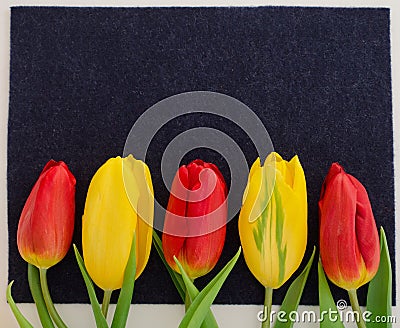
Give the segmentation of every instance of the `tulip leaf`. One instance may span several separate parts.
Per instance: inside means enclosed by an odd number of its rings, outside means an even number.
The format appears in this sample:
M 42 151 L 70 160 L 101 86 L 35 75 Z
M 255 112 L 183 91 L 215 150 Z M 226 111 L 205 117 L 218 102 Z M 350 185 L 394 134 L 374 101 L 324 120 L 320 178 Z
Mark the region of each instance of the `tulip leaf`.
M 185 284 L 181 275 L 173 270 L 169 265 L 166 260 L 163 253 L 162 247 L 162 243 L 157 233 L 153 229 L 153 243 L 162 261 L 167 269 L 176 288 L 181 297 L 183 302 L 185 302 L 185 292 L 187 288 Z M 202 327 L 207 328 L 218 327 L 217 323 L 213 314 L 210 310 L 203 322 Z M 198 289 L 189 278 L 188 283 L 190 286 L 188 292 L 191 299 L 194 299 L 199 293 Z
M 179 328 L 197 328 L 201 327 L 202 323 L 210 309 L 211 306 L 218 293 L 229 274 L 235 265 L 239 257 L 241 252 L 241 247 L 236 254 L 225 266 L 210 282 L 197 296 L 193 301 L 186 313 L 179 326 Z M 176 259 L 177 264 L 179 263 Z
M 319 293 L 320 313 L 320 328 L 344 328 L 343 324 L 340 320 L 339 312 L 338 311 L 330 290 L 321 262 L 319 260 L 318 267 Z M 327 315 L 333 313 L 335 315 Z
M 102 314 L 100 305 L 97 299 L 92 281 L 85 267 L 84 262 L 75 244 L 73 246 L 75 254 L 76 259 L 85 282 L 87 289 L 93 312 L 95 319 L 97 328 L 108 328 L 108 324 L 103 314 Z
M 372 314 L 367 323 L 367 328 L 388 328 L 392 327 L 392 322 L 378 322 L 381 321 L 394 321 L 392 315 L 392 272 L 388 246 L 384 230 L 382 227 L 380 230 L 380 242 L 381 246 L 380 250 L 380 262 L 378 270 L 375 276 L 371 281 L 369 285 L 367 297 L 367 310 L 371 312 Z M 378 315 L 380 320 L 375 320 Z
M 13 299 L 11 293 L 11 289 L 14 282 L 15 281 L 11 281 L 7 288 L 6 295 L 7 300 L 12 311 L 20 327 L 21 328 L 33 328 L 32 324 L 27 320 L 18 308 Z
M 202 323 L 201 328 L 217 328 L 219 327 L 217 322 L 211 310 L 210 308 L 205 317 L 205 318 Z
M 297 310 L 304 288 L 306 282 L 314 259 L 316 249 L 314 245 L 312 254 L 306 266 L 298 277 L 293 281 L 288 290 L 286 294 L 282 304 L 280 310 L 287 314 Z M 277 328 L 291 328 L 294 324 L 294 320 L 287 320 L 286 321 L 280 320 L 282 321 L 277 321 L 274 327 Z
M 189 306 L 198 295 L 199 291 L 194 284 L 187 274 L 184 270 L 178 259 L 174 257 L 174 259 L 176 262 L 182 274 L 183 281 L 185 285 L 187 293 L 188 293 L 190 300 Z M 218 328 L 218 325 L 213 314 L 212 313 L 210 308 L 201 326 L 203 328 Z
M 136 233 L 135 233 L 132 241 L 130 253 L 126 268 L 125 269 L 123 282 L 121 290 L 119 296 L 111 327 L 112 328 L 124 328 L 128 317 L 133 294 L 135 281 L 136 271 Z
M 48 311 L 44 300 L 40 283 L 39 273 L 39 269 L 33 265 L 28 263 L 28 280 L 31 293 L 34 301 L 36 305 L 37 311 L 43 328 L 54 328 L 54 325 Z
M 169 273 L 172 280 L 179 294 L 183 301 L 184 303 L 185 299 L 185 285 L 183 281 L 182 276 L 173 270 L 169 265 L 166 260 L 164 256 L 162 247 L 162 243 L 157 233 L 153 229 L 153 243 L 161 259 Z

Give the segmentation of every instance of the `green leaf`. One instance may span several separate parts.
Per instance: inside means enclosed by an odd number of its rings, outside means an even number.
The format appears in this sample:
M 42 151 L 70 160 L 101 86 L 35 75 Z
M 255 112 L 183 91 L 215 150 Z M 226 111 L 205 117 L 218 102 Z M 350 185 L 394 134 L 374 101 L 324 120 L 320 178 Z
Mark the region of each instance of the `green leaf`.
M 153 243 L 156 249 L 170 276 L 183 302 L 185 302 L 185 295 L 186 287 L 183 280 L 181 275 L 173 270 L 169 265 L 166 260 L 164 256 L 162 247 L 162 243 L 157 233 L 153 229 Z M 213 314 L 210 310 L 203 322 L 201 328 L 209 328 L 218 327 L 216 320 Z M 190 287 L 191 291 L 188 291 L 191 299 L 193 299 L 197 296 L 199 292 L 195 286 L 190 280 Z
M 28 280 L 31 293 L 34 301 L 36 305 L 37 310 L 41 323 L 44 328 L 54 328 L 53 322 L 50 316 L 45 303 L 42 292 L 41 287 L 39 275 L 39 269 L 33 265 L 28 263 Z
M 197 296 L 193 301 L 180 324 L 178 328 L 199 328 L 206 316 L 213 302 L 226 279 L 236 263 L 239 257 L 241 252 L 241 247 L 236 254 L 227 264 L 210 282 Z M 179 266 L 179 262 L 175 259 L 175 260 Z
M 319 260 L 318 267 L 319 293 L 320 313 L 320 328 L 345 328 L 339 317 L 337 308 L 331 293 L 321 262 Z M 337 319 L 331 321 L 330 318 L 329 313 L 333 313 L 334 310 L 337 315 L 332 315 L 332 319 Z
M 156 250 L 165 266 L 179 294 L 183 301 L 184 303 L 185 299 L 185 285 L 181 276 L 181 275 L 174 271 L 169 265 L 166 260 L 164 256 L 162 247 L 162 243 L 157 233 L 153 229 L 153 243 L 156 249 Z
M 163 255 L 162 243 L 157 233 L 153 230 L 153 243 L 159 255 L 167 270 L 170 275 L 173 282 L 183 302 L 185 302 L 185 297 L 186 287 L 181 275 L 173 270 L 169 265 L 166 260 L 164 254 Z M 218 327 L 216 320 L 213 314 L 210 310 L 203 322 L 201 328 L 212 328 Z M 195 298 L 199 293 L 198 290 L 191 280 L 189 278 L 190 291 L 188 291 L 190 296 L 191 300 Z
M 86 285 L 89 297 L 94 315 L 96 323 L 97 328 L 108 328 L 108 324 L 101 311 L 101 308 L 99 304 L 97 299 L 92 281 L 86 269 L 82 258 L 75 244 L 73 245 L 75 256 Z
M 287 315 L 293 311 L 296 311 L 298 307 L 304 288 L 306 282 L 314 259 L 316 249 L 314 245 L 312 254 L 306 266 L 298 277 L 293 281 L 288 290 L 281 306 L 280 311 L 284 311 Z M 274 327 L 277 328 L 290 328 L 294 326 L 294 321 L 288 320 L 285 322 L 281 321 L 277 321 Z
M 123 282 L 121 290 L 119 296 L 111 327 L 112 328 L 124 328 L 128 317 L 133 294 L 135 281 L 136 271 L 136 234 L 135 232 L 131 246 L 130 254 L 127 265 L 125 269 Z
M 369 284 L 367 299 L 367 310 L 373 314 L 368 319 L 371 321 L 366 323 L 368 328 L 387 328 L 392 327 L 392 322 L 374 322 L 376 316 L 387 319 L 386 321 L 391 321 L 392 317 L 392 272 L 388 246 L 384 230 L 382 227 L 380 230 L 380 242 L 381 246 L 379 267 L 377 273 Z
M 195 299 L 199 293 L 199 291 L 194 284 L 187 274 L 178 260 L 174 257 L 174 259 L 176 262 L 182 274 L 183 281 L 185 285 L 187 291 L 190 298 L 190 305 Z M 203 328 L 212 328 L 210 327 L 218 328 L 218 325 L 211 311 L 211 309 L 210 308 L 201 326 Z
M 209 310 L 206 315 L 206 316 L 201 325 L 201 328 L 218 328 L 218 324 L 210 308 Z
M 12 311 L 18 323 L 21 328 L 33 328 L 32 324 L 28 321 L 20 311 L 16 305 L 12 297 L 11 293 L 11 289 L 14 282 L 15 281 L 11 281 L 7 288 L 6 295 L 7 300 Z

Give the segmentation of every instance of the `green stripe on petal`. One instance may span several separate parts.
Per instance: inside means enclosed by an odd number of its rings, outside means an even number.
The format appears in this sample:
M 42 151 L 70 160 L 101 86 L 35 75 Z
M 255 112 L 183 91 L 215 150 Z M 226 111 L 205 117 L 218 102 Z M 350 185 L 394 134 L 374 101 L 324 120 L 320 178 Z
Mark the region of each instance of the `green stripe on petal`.
M 285 277 L 285 268 L 287 249 L 286 244 L 283 244 L 283 236 L 284 228 L 285 214 L 281 196 L 278 190 L 275 188 L 274 194 L 276 209 L 276 245 L 278 250 L 279 262 L 279 284 L 281 284 Z
M 264 240 L 263 235 L 264 237 L 265 223 L 265 215 L 261 215 L 259 219 L 258 218 L 256 226 L 253 230 L 253 235 L 256 245 L 257 248 L 262 255 L 263 253 L 263 246 Z

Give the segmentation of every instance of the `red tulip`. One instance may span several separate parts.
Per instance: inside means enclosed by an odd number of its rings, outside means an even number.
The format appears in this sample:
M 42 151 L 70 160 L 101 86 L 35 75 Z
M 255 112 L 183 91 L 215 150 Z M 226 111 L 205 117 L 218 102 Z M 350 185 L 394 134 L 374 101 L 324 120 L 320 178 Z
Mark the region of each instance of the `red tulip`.
M 320 248 L 322 264 L 327 275 L 334 284 L 347 290 L 354 290 L 371 280 L 375 275 L 378 269 L 380 258 L 380 244 L 376 225 L 367 192 L 361 183 L 354 177 L 346 173 L 339 164 L 333 163 L 323 185 L 319 202 L 320 222 Z
M 17 242 L 19 251 L 24 260 L 40 268 L 46 269 L 56 264 L 64 258 L 71 244 L 74 226 L 75 198 L 75 178 L 64 162 L 57 162 L 50 160 L 44 168 L 33 188 L 23 208 L 18 227 L 17 236 Z
M 168 263 L 175 271 L 180 272 L 173 258 L 175 256 L 179 260 L 187 274 L 193 279 L 205 275 L 215 266 L 221 254 L 225 240 L 227 212 L 227 189 L 223 176 L 214 164 L 204 162 L 200 160 L 195 160 L 188 165 L 180 167 L 174 179 L 164 224 L 164 232 L 162 238 L 163 249 L 165 257 Z

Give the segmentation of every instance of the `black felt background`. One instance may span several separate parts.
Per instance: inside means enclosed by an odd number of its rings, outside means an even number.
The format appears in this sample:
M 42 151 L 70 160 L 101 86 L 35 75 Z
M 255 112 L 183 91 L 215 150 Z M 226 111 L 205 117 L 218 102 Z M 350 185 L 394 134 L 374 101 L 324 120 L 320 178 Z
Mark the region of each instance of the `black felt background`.
M 107 158 L 122 154 L 125 139 L 133 123 L 147 108 L 166 97 L 186 91 L 207 90 L 225 93 L 240 100 L 254 110 L 267 127 L 277 151 L 288 159 L 295 154 L 299 155 L 307 177 L 309 206 L 309 242 L 306 257 L 318 239 L 317 201 L 321 184 L 331 162 L 338 161 L 364 184 L 368 190 L 378 226 L 383 225 L 386 229 L 390 250 L 394 262 L 394 192 L 389 26 L 389 9 L 276 8 L 144 8 L 140 9 L 78 8 L 21 8 L 12 8 L 11 33 L 11 66 L 8 163 L 9 279 L 15 279 L 13 293 L 17 302 L 31 301 L 26 279 L 26 265 L 19 256 L 16 245 L 16 227 L 24 202 L 43 166 L 51 158 L 65 161 L 77 178 L 77 215 L 74 241 L 80 247 L 81 219 L 85 195 L 91 176 Z M 256 153 L 243 132 L 222 118 L 206 115 L 189 115 L 169 123 L 156 137 L 151 147 L 148 161 L 159 201 L 165 205 L 169 196 L 160 177 L 160 161 L 163 150 L 172 138 L 188 128 L 201 125 L 215 127 L 226 132 L 242 146 L 249 164 L 255 159 Z M 135 286 L 135 303 L 181 303 L 157 254 L 153 251 L 146 270 Z M 89 302 L 83 282 L 71 251 L 64 261 L 49 271 L 50 288 L 55 302 Z M 241 258 L 217 298 L 216 303 L 262 304 L 263 289 L 249 272 Z M 229 223 L 226 244 L 217 270 L 234 254 L 239 244 L 236 218 Z M 201 157 L 219 165 L 226 177 L 229 171 L 223 159 L 214 152 L 201 149 L 187 155 L 185 160 Z M 302 304 L 318 304 L 315 266 L 304 291 Z M 281 303 L 287 284 L 274 294 L 274 303 Z M 202 286 L 215 274 L 215 270 L 197 283 Z M 335 287 L 334 294 L 337 299 L 346 295 Z M 360 297 L 365 300 L 365 288 Z

